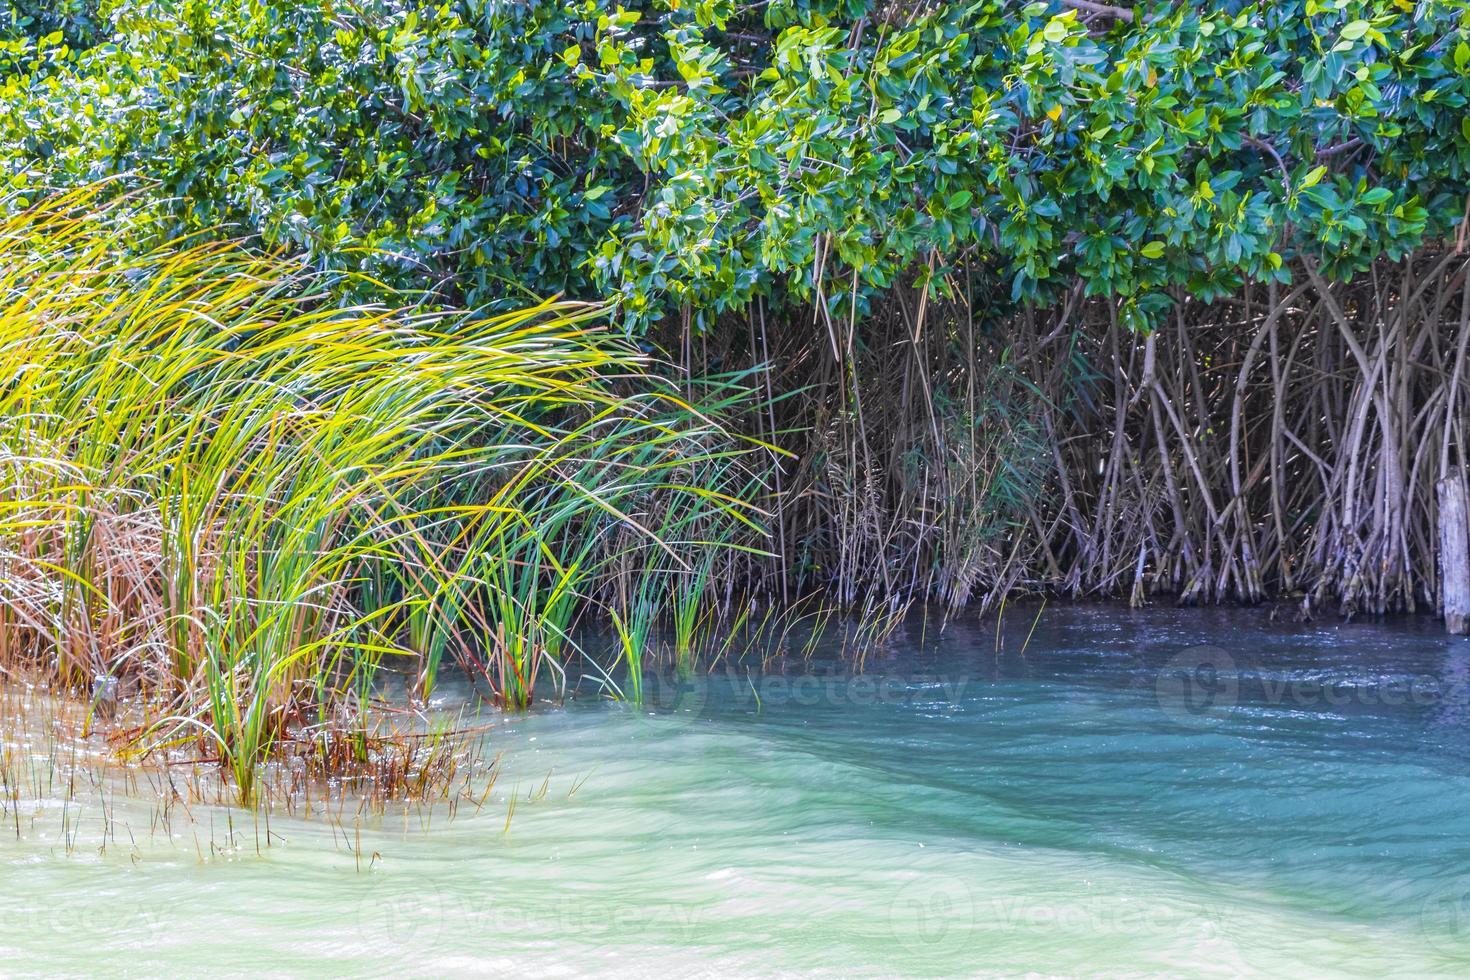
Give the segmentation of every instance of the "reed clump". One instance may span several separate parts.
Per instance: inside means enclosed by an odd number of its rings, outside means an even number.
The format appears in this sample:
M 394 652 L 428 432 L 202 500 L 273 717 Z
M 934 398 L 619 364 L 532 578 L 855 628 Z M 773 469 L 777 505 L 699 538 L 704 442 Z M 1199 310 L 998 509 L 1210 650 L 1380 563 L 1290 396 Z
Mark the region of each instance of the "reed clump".
M 573 624 L 608 607 L 632 559 L 650 575 L 691 576 L 753 520 L 728 484 L 743 479 L 742 452 L 718 424 L 650 375 L 640 354 L 596 326 L 597 307 L 555 301 L 492 317 L 417 309 L 333 306 L 297 264 L 225 241 L 175 240 L 138 248 L 139 212 L 86 191 L 45 200 L 0 222 L 0 679 L 37 675 L 112 712 L 118 699 L 142 711 L 132 750 L 175 751 L 185 746 L 222 767 L 243 799 L 255 797 L 262 766 L 285 753 L 311 754 L 320 776 L 339 774 L 374 757 L 368 719 L 382 666 L 408 673 L 412 693 L 427 698 L 446 659 L 460 662 L 503 704 L 529 704 L 540 678 L 574 655 Z M 670 513 L 679 521 L 664 526 L 645 515 Z

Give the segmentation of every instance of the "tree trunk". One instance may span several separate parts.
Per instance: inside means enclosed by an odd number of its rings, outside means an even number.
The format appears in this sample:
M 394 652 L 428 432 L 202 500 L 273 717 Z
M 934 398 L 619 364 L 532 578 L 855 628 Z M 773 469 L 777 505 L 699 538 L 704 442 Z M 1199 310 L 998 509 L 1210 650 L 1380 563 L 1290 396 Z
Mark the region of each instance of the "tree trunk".
M 1437 485 L 1441 566 L 1441 603 L 1447 630 L 1452 633 L 1463 634 L 1470 630 L 1470 528 L 1467 524 L 1467 494 L 1465 481 L 1459 474 L 1439 481 Z

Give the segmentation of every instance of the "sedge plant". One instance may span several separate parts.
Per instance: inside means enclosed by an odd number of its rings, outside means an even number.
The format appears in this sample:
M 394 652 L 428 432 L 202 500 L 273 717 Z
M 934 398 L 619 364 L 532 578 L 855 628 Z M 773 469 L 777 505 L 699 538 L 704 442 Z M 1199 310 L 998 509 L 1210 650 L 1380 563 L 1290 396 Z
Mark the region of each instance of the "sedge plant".
M 541 664 L 561 658 L 573 620 L 606 583 L 628 532 L 657 554 L 674 554 L 637 515 L 650 508 L 683 509 L 709 522 L 755 527 L 748 507 L 720 487 L 699 484 L 700 461 L 738 458 L 741 451 L 712 419 L 675 396 L 633 348 L 598 327 L 598 307 L 550 301 L 498 316 L 340 304 L 288 258 L 210 239 L 137 241 L 144 215 L 91 189 L 53 197 L 0 219 L 0 551 L 0 666 L 39 670 L 81 693 L 103 676 L 149 707 L 140 747 L 194 750 L 224 768 L 245 800 L 258 792 L 260 768 L 333 725 L 359 726 L 380 665 L 402 665 L 425 697 L 446 654 L 483 669 L 507 705 L 528 704 Z

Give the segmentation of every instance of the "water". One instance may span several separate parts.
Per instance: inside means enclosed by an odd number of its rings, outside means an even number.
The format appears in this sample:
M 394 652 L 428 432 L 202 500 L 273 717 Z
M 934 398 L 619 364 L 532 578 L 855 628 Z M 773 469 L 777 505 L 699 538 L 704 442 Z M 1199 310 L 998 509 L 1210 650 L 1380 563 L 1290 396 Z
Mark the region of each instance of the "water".
M 706 681 L 651 680 L 648 708 L 584 701 L 501 721 L 489 736 L 506 769 L 483 811 L 366 824 L 357 842 L 324 822 L 274 819 L 272 846 L 256 854 L 257 829 L 237 827 L 238 848 L 209 854 L 228 816 L 196 807 L 198 828 L 148 836 L 150 801 L 117 804 L 129 829 L 99 854 L 96 807 L 69 814 L 79 840 L 67 855 L 53 818 L 0 841 L 0 973 L 131 973 L 623 976 L 1169 975 L 1466 975 L 1470 964 L 1470 642 L 1437 636 L 1432 626 L 1269 625 L 1261 613 L 1051 607 L 1021 654 L 1033 611 L 1011 612 L 998 649 L 993 624 L 951 628 L 942 641 L 920 643 L 920 626 L 857 679 L 819 656 L 811 671 L 762 674 L 718 670 Z M 519 800 L 506 830 L 508 794 Z

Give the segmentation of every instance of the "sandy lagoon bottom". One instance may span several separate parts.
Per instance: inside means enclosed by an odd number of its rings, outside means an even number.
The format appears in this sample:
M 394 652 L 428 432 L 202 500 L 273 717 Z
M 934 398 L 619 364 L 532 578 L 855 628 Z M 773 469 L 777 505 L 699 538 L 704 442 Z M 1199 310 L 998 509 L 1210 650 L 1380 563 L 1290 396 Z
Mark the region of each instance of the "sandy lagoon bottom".
M 191 819 L 159 829 L 154 799 L 126 797 L 65 803 L 44 788 L 0 838 L 0 974 L 23 975 L 975 976 L 980 975 L 1466 975 L 1470 966 L 1470 642 L 1437 636 L 1432 626 L 1270 626 L 1253 613 L 1049 609 L 1022 653 L 1030 616 L 1014 613 L 997 646 L 992 626 L 951 627 L 940 641 L 920 642 L 919 626 L 858 677 L 819 656 L 809 669 L 777 675 L 720 669 L 695 679 L 656 679 L 645 708 L 587 700 L 498 722 L 488 735 L 504 771 L 485 807 L 333 823 L 274 816 L 265 848 L 260 824 L 243 812 L 194 805 Z

